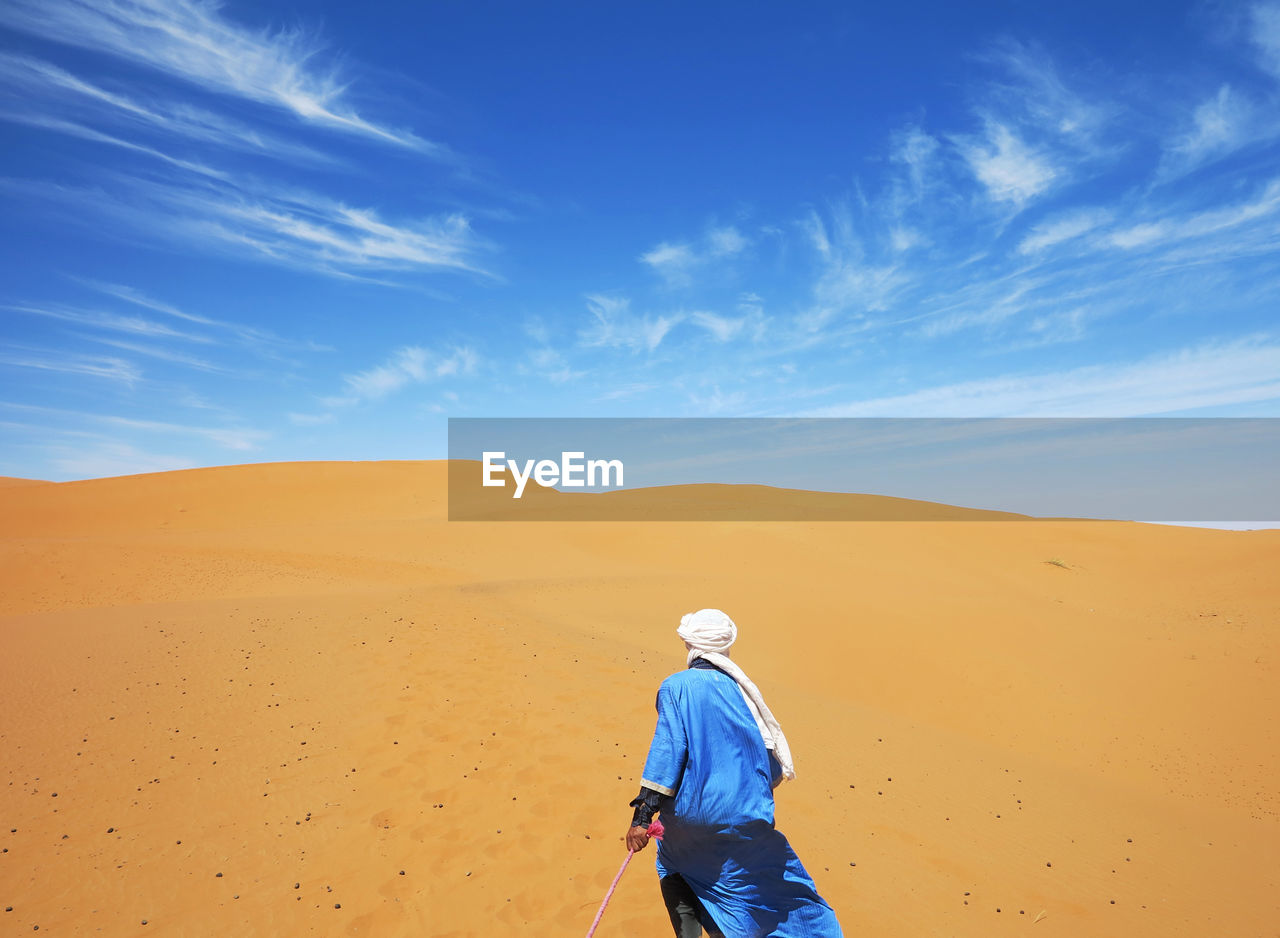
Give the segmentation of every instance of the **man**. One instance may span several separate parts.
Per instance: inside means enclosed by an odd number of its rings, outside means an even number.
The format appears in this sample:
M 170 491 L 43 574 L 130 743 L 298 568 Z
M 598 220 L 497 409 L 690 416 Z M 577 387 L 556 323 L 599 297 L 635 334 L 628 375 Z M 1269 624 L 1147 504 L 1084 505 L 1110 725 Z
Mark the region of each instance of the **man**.
M 775 829 L 773 788 L 795 775 L 785 736 L 757 687 L 727 655 L 738 634 L 735 623 L 720 610 L 706 609 L 684 616 L 677 632 L 688 649 L 687 669 L 665 679 L 657 694 L 658 719 L 626 838 L 629 849 L 641 850 L 649 843 L 648 824 L 659 810 L 665 832 L 658 845 L 656 862 L 661 888 L 677 938 L 698 938 L 704 927 L 710 935 L 731 938 L 843 938 L 839 923 L 782 833 Z

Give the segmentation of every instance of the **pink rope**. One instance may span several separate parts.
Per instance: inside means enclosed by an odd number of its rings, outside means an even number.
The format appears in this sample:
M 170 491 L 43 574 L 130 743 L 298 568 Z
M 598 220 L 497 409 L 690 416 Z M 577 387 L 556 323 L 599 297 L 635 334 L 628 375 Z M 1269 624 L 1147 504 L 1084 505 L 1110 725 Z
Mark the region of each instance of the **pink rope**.
M 615 890 L 617 885 L 635 852 L 634 850 L 629 850 L 628 854 L 612 883 L 587 933 L 586 938 L 592 938 L 607 906 Z
M 592 938 L 622 876 L 635 852 L 634 850 L 629 850 L 628 854 L 614 878 L 603 900 L 587 933 L 586 938 Z M 664 829 L 659 820 L 653 820 L 649 827 L 650 836 L 660 840 L 664 834 Z

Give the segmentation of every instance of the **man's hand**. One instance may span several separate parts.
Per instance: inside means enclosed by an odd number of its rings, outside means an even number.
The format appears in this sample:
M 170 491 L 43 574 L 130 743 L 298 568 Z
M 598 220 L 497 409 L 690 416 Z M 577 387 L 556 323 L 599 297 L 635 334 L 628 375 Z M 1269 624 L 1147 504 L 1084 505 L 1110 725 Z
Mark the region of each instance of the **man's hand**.
M 625 839 L 629 850 L 638 852 L 646 846 L 650 839 L 647 827 L 636 826 L 628 829 Z

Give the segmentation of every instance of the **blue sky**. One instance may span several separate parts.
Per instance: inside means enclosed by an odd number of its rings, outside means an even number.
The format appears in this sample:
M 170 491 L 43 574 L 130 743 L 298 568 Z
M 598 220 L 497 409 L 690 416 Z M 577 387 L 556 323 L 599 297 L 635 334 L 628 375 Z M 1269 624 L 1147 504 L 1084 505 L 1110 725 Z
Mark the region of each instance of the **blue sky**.
M 0 323 L 0 474 L 60 480 L 250 461 L 444 457 L 446 416 L 1280 416 L 1280 3 L 1007 3 L 827 4 L 206 3 L 179 0 L 9 0 L 0 6 Z

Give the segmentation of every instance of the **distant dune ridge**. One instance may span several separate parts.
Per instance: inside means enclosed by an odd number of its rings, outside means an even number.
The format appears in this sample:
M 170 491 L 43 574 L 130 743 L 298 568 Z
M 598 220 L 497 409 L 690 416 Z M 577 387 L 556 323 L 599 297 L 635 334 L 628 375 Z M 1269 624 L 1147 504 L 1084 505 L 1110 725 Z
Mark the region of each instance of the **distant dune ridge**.
M 516 485 L 508 475 L 501 486 L 483 487 L 481 463 L 471 460 L 450 460 L 448 464 L 449 520 L 524 521 L 888 521 L 1000 521 L 1027 520 L 1026 515 L 888 496 L 808 491 L 754 484 L 699 483 L 591 492 L 569 492 L 541 486 L 531 480 L 518 498 L 512 496 Z
M 734 656 L 762 688 L 790 738 L 799 778 L 778 790 L 778 820 L 851 935 L 1224 936 L 1274 936 L 1280 915 L 1279 531 L 1229 532 L 1110 522 L 964 522 L 448 523 L 444 462 L 258 464 L 56 484 L 0 479 L 0 910 L 0 934 L 191 935 L 583 935 L 625 852 L 621 839 L 652 729 L 655 688 L 685 660 L 674 630 L 682 613 L 718 605 L 740 624 Z M 625 875 L 597 935 L 668 935 L 648 850 Z
M 0 476 L 0 488 L 11 487 L 22 487 L 54 484 L 41 480 L 36 480 L 23 478 Z

